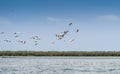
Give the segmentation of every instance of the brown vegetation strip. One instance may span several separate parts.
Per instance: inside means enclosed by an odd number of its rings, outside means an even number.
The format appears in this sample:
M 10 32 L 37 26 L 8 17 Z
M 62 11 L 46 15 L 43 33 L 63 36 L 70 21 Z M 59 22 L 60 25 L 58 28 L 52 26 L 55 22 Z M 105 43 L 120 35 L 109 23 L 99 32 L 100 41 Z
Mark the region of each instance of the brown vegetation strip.
M 117 51 L 0 51 L 0 56 L 120 56 L 120 51 L 115 52 Z

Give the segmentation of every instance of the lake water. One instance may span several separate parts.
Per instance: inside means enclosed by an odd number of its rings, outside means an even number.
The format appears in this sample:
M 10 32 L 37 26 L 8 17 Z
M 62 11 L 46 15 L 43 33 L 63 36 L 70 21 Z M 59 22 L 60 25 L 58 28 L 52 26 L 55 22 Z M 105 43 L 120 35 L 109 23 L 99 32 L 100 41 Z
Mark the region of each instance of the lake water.
M 5 58 L 1 57 L 0 58 L 0 74 L 120 74 L 120 57 L 3 57 Z

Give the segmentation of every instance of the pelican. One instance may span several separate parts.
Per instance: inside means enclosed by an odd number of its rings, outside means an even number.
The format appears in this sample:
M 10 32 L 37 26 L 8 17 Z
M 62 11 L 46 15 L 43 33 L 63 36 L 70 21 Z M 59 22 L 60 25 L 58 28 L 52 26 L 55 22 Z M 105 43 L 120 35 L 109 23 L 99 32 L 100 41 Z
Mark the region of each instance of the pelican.
M 32 40 L 40 40 L 39 36 L 34 36 L 30 38 L 34 39 Z
M 35 37 L 31 37 L 31 39 L 35 39 Z
M 3 40 L 8 43 L 10 43 L 12 41 L 8 39 Z
M 71 39 L 70 42 L 76 41 L 75 40 L 75 39 Z
M 77 29 L 76 32 L 79 32 L 79 29 Z
M 26 41 L 22 41 L 20 40 L 17 42 L 24 44 L 26 44 Z
M 38 36 L 34 36 L 37 38 L 38 38 Z
M 4 34 L 4 32 L 1 32 L 0 34 Z
M 26 44 L 26 41 L 22 41 L 23 44 Z
M 16 32 L 13 34 L 19 34 L 21 32 Z
M 68 31 L 64 31 L 64 35 L 65 35 L 70 31 L 66 30 Z
M 56 36 L 58 39 L 59 40 L 63 38 L 64 36 L 64 34 L 56 34 Z
M 16 38 L 20 36 L 16 35 L 13 37 L 17 37 Z
M 65 31 L 64 31 L 60 33 L 56 34 L 56 37 L 59 39 L 57 40 L 62 40 L 60 39 L 64 38 L 64 36 L 70 31 L 67 30 Z
M 71 24 L 73 23 L 69 23 L 69 26 L 73 25 Z
M 14 37 L 16 38 L 20 36 L 18 34 L 21 32 L 15 32 L 14 34 L 15 36 Z

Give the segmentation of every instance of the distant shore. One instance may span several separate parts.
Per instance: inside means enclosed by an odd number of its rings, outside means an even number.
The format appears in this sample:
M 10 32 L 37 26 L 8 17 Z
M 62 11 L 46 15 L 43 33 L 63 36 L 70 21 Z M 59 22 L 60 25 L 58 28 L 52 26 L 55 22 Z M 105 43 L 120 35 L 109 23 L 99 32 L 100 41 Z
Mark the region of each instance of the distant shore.
M 0 51 L 0 56 L 120 56 L 120 51 Z

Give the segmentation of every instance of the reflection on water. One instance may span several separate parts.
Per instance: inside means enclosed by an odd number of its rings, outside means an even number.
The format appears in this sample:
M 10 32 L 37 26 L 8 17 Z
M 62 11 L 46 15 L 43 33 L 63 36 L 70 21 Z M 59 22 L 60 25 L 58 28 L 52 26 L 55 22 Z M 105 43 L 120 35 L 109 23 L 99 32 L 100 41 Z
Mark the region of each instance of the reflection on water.
M 1 56 L 0 61 L 0 74 L 120 74 L 120 61 L 119 57 L 107 57 L 109 58 L 105 57 L 10 57 L 2 58 Z

